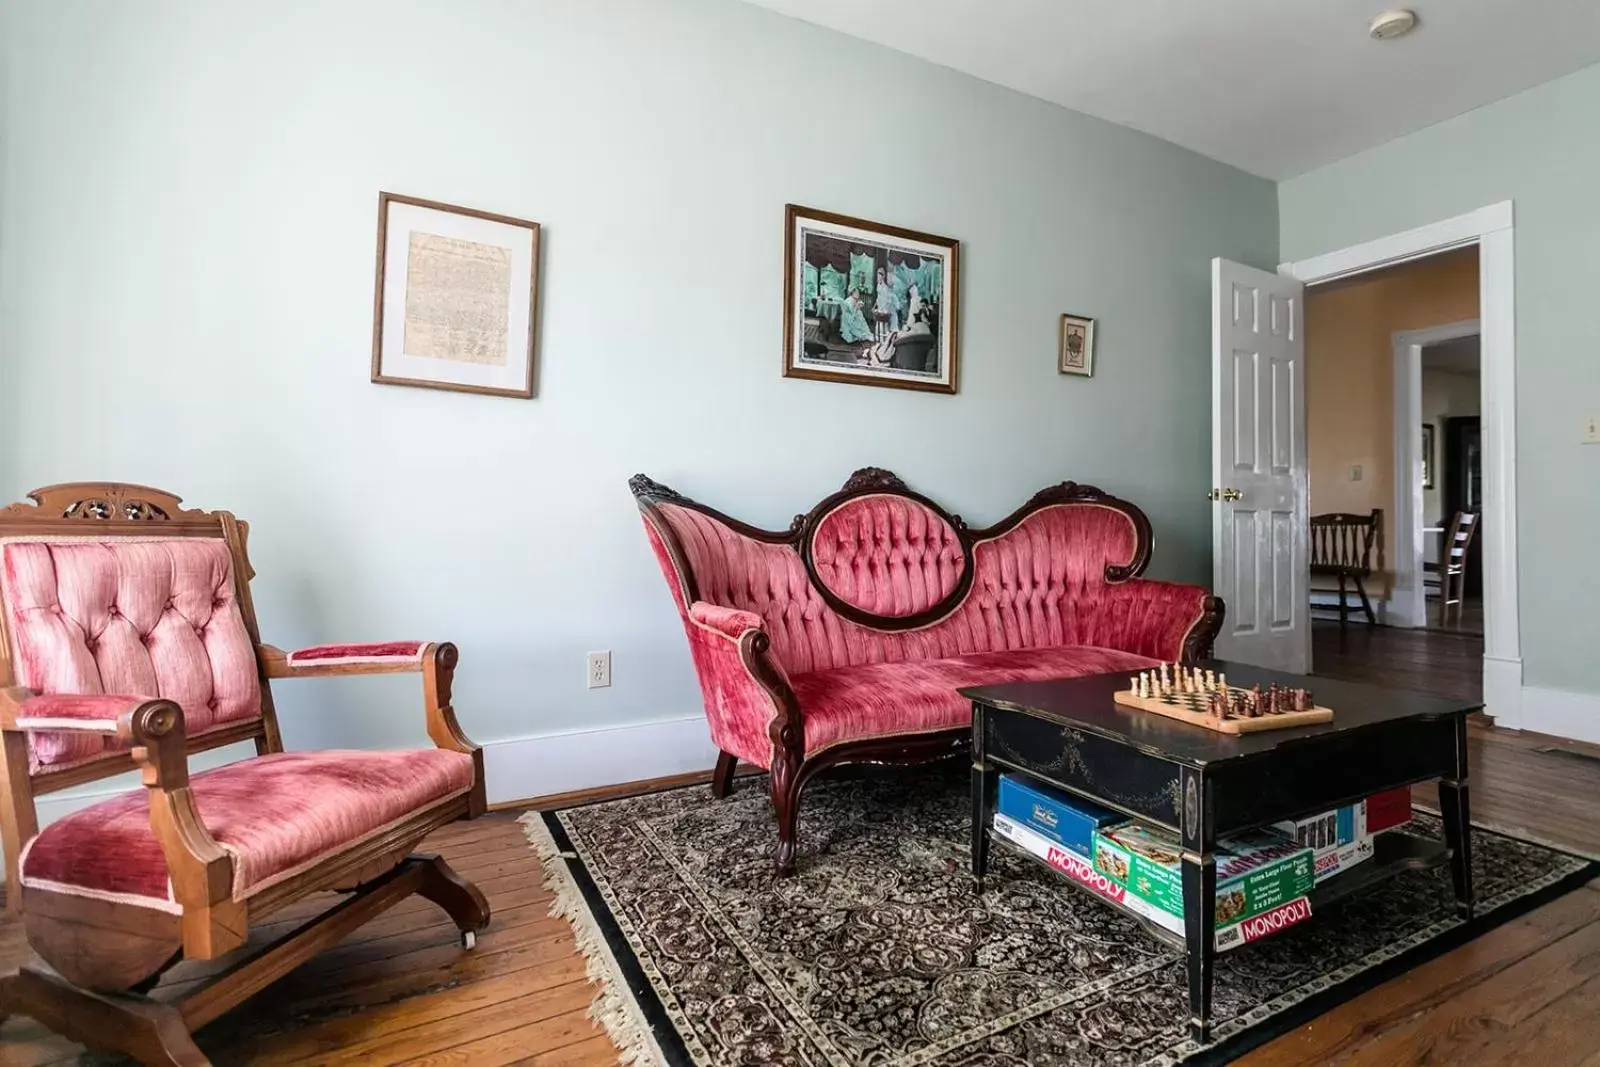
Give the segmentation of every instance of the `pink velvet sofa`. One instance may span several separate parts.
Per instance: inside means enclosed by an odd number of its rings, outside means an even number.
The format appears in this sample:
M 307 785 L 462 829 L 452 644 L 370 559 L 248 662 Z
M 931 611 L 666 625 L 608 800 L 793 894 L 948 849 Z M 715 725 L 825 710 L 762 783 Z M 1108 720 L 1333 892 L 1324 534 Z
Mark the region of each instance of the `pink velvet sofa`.
M 1068 482 L 1043 490 L 1002 522 L 975 530 L 886 471 L 867 467 L 782 532 L 757 529 L 639 475 L 630 481 L 649 538 L 684 624 L 714 743 L 722 750 L 713 781 L 714 796 L 726 795 L 738 759 L 766 768 L 778 824 L 778 870 L 792 870 L 800 795 L 809 777 L 825 767 L 846 762 L 912 762 L 954 755 L 968 740 L 970 708 L 959 687 L 1140 669 L 1160 662 L 1206 658 L 1224 617 L 1222 603 L 1202 587 L 1142 579 L 1153 545 L 1148 519 L 1137 507 L 1092 487 Z

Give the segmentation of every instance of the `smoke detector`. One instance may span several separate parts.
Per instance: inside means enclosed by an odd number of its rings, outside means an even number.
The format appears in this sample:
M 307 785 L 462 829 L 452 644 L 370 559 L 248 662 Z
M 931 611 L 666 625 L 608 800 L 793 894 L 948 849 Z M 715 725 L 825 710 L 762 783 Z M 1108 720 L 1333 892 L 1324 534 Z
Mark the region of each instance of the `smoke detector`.
M 1383 12 L 1373 17 L 1369 24 L 1369 35 L 1376 40 L 1386 40 L 1400 37 L 1414 29 L 1418 20 L 1414 11 L 1407 9 L 1400 9 Z

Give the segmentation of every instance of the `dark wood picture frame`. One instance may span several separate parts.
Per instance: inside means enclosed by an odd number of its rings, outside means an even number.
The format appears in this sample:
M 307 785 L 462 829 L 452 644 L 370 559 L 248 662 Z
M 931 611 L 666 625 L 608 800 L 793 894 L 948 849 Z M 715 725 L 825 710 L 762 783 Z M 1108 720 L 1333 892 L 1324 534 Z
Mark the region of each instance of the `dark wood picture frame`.
M 1435 425 L 1430 422 L 1422 423 L 1421 445 L 1421 471 L 1423 489 L 1432 489 L 1436 488 L 1435 435 Z
M 784 343 L 782 362 L 784 377 L 931 392 L 952 395 L 959 390 L 959 340 L 960 244 L 958 240 L 836 213 L 788 204 L 785 212 L 783 330 Z M 803 295 L 799 290 L 801 279 L 797 270 L 796 222 L 803 219 L 831 225 L 868 230 L 889 242 L 896 238 L 940 247 L 947 258 L 938 301 L 941 317 L 948 322 L 948 345 L 942 354 L 949 367 L 948 382 L 894 377 L 889 372 L 881 375 L 831 371 L 814 366 L 800 364 L 796 357 L 797 347 L 804 339 L 796 337 L 796 308 Z
M 541 225 L 533 221 L 410 196 L 381 191 L 379 197 L 375 281 L 371 381 L 377 383 L 527 399 L 535 396 L 535 383 L 539 318 L 538 296 L 539 290 Z M 515 389 L 398 376 L 383 373 L 383 344 L 385 301 L 385 266 L 389 228 L 389 209 L 392 204 L 406 205 L 529 230 L 531 242 L 531 263 L 529 293 L 528 333 L 526 345 L 526 372 L 523 385 Z
M 1094 318 L 1067 313 L 1061 315 L 1058 334 L 1058 372 L 1065 375 L 1093 377 L 1097 322 Z M 1084 339 L 1084 358 L 1082 368 L 1069 367 L 1067 359 L 1067 345 L 1070 326 L 1082 327 Z

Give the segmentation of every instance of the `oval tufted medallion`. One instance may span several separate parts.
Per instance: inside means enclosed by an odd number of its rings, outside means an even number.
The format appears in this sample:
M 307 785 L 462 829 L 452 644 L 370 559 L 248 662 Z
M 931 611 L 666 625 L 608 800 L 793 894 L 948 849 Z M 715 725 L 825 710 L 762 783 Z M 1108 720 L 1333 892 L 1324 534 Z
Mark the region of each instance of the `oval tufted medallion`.
M 803 549 L 810 574 L 820 593 L 848 616 L 854 613 L 858 622 L 895 628 L 894 622 L 915 625 L 937 620 L 956 608 L 970 586 L 972 573 L 969 547 L 954 521 L 936 508 L 913 497 L 897 493 L 871 493 L 847 497 L 822 514 L 812 526 Z

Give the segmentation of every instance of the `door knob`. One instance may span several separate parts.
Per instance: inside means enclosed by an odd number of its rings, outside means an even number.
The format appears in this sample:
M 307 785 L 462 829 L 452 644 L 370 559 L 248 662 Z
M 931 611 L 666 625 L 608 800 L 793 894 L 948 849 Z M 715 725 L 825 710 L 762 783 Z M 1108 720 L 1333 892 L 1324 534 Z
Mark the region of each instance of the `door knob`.
M 1234 488 L 1218 489 L 1213 488 L 1208 495 L 1208 499 L 1214 502 L 1219 501 L 1226 501 L 1230 502 L 1242 499 L 1242 492 Z

